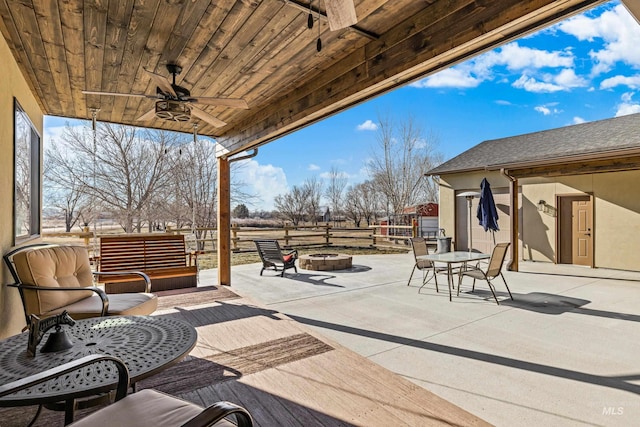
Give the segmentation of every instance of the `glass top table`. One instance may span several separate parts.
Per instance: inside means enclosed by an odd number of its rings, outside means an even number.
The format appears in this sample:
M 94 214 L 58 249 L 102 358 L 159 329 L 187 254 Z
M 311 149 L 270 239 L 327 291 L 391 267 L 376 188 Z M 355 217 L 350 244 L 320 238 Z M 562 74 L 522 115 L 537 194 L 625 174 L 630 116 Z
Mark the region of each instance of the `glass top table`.
M 452 265 L 458 263 L 466 264 L 468 262 L 489 259 L 490 255 L 478 252 L 464 251 L 454 251 L 450 252 L 436 253 L 433 254 L 423 255 L 416 257 L 419 260 L 426 260 L 434 262 L 447 263 L 447 274 L 449 290 L 449 300 L 452 301 L 453 273 Z
M 155 374 L 181 360 L 194 348 L 197 340 L 197 333 L 194 327 L 186 322 L 168 317 L 150 316 L 115 316 L 93 318 L 76 321 L 74 326 L 63 325 L 63 329 L 73 343 L 73 347 L 59 352 L 47 353 L 39 352 L 53 328 L 45 334 L 37 350 L 35 357 L 28 357 L 27 352 L 28 332 L 23 333 L 0 341 L 0 384 L 5 384 L 46 370 L 87 355 L 100 354 L 115 356 L 123 360 L 129 370 L 131 385 L 144 378 Z M 114 389 L 118 379 L 117 370 L 108 362 L 100 362 L 79 370 L 72 375 L 66 375 L 0 399 L 0 406 L 19 406 L 52 403 L 65 401 L 69 402 L 82 397 L 92 396 Z M 74 417 L 72 412 L 64 417 Z

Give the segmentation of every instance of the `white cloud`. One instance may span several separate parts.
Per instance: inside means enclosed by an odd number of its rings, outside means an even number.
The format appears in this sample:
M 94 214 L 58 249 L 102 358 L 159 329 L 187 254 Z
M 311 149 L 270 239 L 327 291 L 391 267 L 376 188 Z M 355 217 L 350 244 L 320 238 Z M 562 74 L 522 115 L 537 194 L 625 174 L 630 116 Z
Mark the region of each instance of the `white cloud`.
M 621 103 L 617 105 L 617 110 L 615 116 L 616 117 L 632 114 L 640 112 L 640 104 L 632 100 L 634 93 L 632 92 L 626 92 L 621 97 Z
M 509 106 L 514 104 L 506 100 L 496 100 L 495 103 L 499 105 Z
M 309 164 L 307 170 L 312 171 L 316 171 L 321 169 L 321 167 L 315 164 Z
M 618 117 L 631 114 L 640 113 L 640 104 L 629 104 L 623 103 L 619 105 L 615 115 L 615 117 Z
M 460 67 L 458 68 L 451 68 L 443 70 L 433 75 L 412 84 L 409 86 L 420 88 L 440 88 L 444 87 L 465 88 L 473 88 L 478 86 L 482 81 L 482 80 L 472 75 L 473 70 L 469 67 Z
M 373 121 L 368 119 L 368 120 L 357 126 L 357 130 L 362 131 L 375 131 L 378 129 L 378 125 L 374 122 Z
M 585 123 L 586 121 L 586 120 L 578 116 L 575 116 L 573 119 L 573 124 L 578 124 Z
M 533 108 L 535 109 L 534 110 L 539 112 L 546 116 L 551 114 L 551 110 L 549 108 L 542 106 L 537 106 Z
M 558 104 L 557 102 L 551 102 L 553 103 L 549 103 L 542 105 L 534 107 L 534 110 L 541 113 L 546 116 L 549 115 L 554 114 L 558 114 L 563 112 L 561 109 L 555 108 Z
M 288 192 L 289 190 L 285 173 L 283 169 L 270 164 L 262 165 L 254 159 L 251 159 L 242 161 L 243 165 L 238 169 L 237 174 L 238 180 L 244 182 L 248 188 L 247 191 L 260 197 L 261 201 L 256 208 L 269 211 L 274 209 L 274 198 L 278 195 Z
M 635 67 L 640 67 L 640 33 L 638 29 L 638 24 L 623 5 L 619 4 L 611 10 L 607 10 L 599 16 L 593 18 L 583 15 L 572 18 L 558 25 L 559 30 L 572 35 L 581 41 L 594 41 L 601 38 L 605 46 L 601 49 L 591 51 L 590 56 L 596 63 L 592 70 L 592 74 L 596 75 L 610 70 L 614 67 L 616 62 L 622 62 Z
M 627 103 L 631 102 L 634 94 L 634 92 L 627 92 L 621 95 L 621 100 L 626 103 Z
M 541 74 L 538 78 L 524 74 L 512 84 L 513 87 L 523 89 L 529 92 L 542 93 L 551 93 L 561 91 L 566 91 L 576 87 L 583 87 L 588 85 L 587 81 L 583 78 L 576 75 L 574 70 L 564 68 L 556 75 L 549 73 Z
M 61 141 L 63 133 L 66 127 L 64 126 L 57 126 L 53 127 L 45 127 L 44 132 L 44 136 L 43 140 L 45 145 L 50 141 L 55 140 L 53 141 L 59 142 Z
M 611 89 L 617 86 L 626 86 L 633 89 L 636 89 L 640 87 L 640 75 L 630 76 L 626 76 L 619 75 L 603 80 L 600 84 L 600 89 Z
M 505 65 L 511 71 L 521 70 L 530 68 L 537 69 L 548 67 L 551 68 L 568 67 L 572 67 L 574 63 L 574 56 L 572 52 L 568 51 L 549 51 L 520 46 L 519 44 L 514 42 L 506 45 L 500 49 L 495 60 L 495 64 Z
M 516 88 L 523 89 L 529 92 L 544 93 L 548 93 L 555 92 L 563 90 L 563 88 L 555 84 L 536 80 L 535 78 L 523 75 L 511 85 Z
M 574 69 L 565 68 L 560 71 L 560 73 L 553 77 L 553 81 L 557 84 L 567 89 L 577 87 L 585 87 L 589 84 L 585 79 L 581 77 L 576 75 Z
M 448 69 L 411 84 L 412 87 L 423 88 L 441 88 L 445 87 L 460 88 L 475 88 L 485 81 L 493 80 L 498 67 L 504 67 L 511 72 L 527 70 L 529 75 L 535 74 L 542 68 L 565 68 L 558 76 L 568 84 L 582 86 L 586 84 L 583 79 L 579 78 L 570 68 L 574 66 L 574 55 L 570 50 L 560 51 L 550 51 L 520 46 L 516 41 L 495 50 L 484 54 L 472 60 Z

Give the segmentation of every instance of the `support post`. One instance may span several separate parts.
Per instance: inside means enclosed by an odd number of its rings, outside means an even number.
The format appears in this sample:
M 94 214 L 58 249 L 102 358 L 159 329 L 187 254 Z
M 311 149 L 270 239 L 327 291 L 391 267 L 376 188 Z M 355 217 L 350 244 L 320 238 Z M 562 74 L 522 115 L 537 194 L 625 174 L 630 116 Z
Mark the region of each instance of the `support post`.
M 511 230 L 510 243 L 512 258 L 507 267 L 508 271 L 519 271 L 519 247 L 518 243 L 519 229 L 519 209 L 518 186 L 518 179 L 510 175 L 508 170 L 501 169 L 500 173 L 509 180 L 510 202 L 509 212 L 510 216 L 510 226 Z
M 217 179 L 218 183 L 217 188 L 217 239 L 218 249 L 217 253 L 218 267 L 218 285 L 231 286 L 231 253 L 230 248 L 231 232 L 230 228 L 231 223 L 230 194 L 230 163 L 228 159 L 222 157 L 218 157 L 217 172 Z
M 519 230 L 519 209 L 518 186 L 518 179 L 513 179 L 511 183 L 510 190 L 511 201 L 510 205 L 511 233 L 511 246 L 512 260 L 507 270 L 519 272 L 519 246 L 518 242 Z

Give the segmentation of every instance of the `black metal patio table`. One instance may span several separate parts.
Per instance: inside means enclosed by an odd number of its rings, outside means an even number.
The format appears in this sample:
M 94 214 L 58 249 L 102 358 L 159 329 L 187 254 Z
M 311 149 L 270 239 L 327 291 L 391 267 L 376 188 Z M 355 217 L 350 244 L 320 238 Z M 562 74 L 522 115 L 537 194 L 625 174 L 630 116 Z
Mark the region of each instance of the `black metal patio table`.
M 65 326 L 66 333 L 73 342 L 73 346 L 66 350 L 50 353 L 37 352 L 36 357 L 28 357 L 27 352 L 28 331 L 0 341 L 0 384 L 5 384 L 40 372 L 90 354 L 104 354 L 118 357 L 124 361 L 129 371 L 132 386 L 139 380 L 155 374 L 181 360 L 194 348 L 197 340 L 197 333 L 194 327 L 186 322 L 168 317 L 148 316 L 115 316 L 85 319 L 77 321 L 74 326 Z M 101 362 L 47 382 L 0 399 L 0 406 L 26 406 L 64 402 L 65 424 L 72 422 L 76 405 L 76 399 L 107 392 L 115 388 L 118 378 L 116 369 L 107 362 Z M 45 343 L 50 330 L 42 339 Z

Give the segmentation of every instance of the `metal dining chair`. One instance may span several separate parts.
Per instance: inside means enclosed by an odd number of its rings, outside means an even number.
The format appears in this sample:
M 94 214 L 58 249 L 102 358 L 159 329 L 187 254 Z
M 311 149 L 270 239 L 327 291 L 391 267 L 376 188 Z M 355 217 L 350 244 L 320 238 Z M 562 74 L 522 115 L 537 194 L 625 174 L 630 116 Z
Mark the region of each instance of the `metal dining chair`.
M 475 284 L 476 280 L 483 280 L 487 282 L 490 289 L 497 304 L 500 305 L 495 292 L 495 287 L 492 282 L 496 277 L 500 276 L 504 283 L 512 301 L 513 297 L 505 279 L 501 271 L 508 248 L 511 243 L 499 243 L 494 248 L 490 259 L 486 269 L 483 269 L 479 266 L 466 266 L 466 269 L 461 269 L 459 273 L 458 287 L 457 294 L 459 295 L 463 277 L 466 276 L 473 278 L 472 292 L 475 288 Z
M 437 274 L 440 272 L 447 271 L 447 267 L 437 267 L 432 261 L 426 260 L 418 259 L 419 256 L 428 255 L 429 253 L 427 244 L 425 239 L 421 237 L 415 237 L 410 239 L 415 261 L 407 286 L 409 286 L 416 268 L 422 272 L 422 285 L 419 289 L 419 291 L 432 279 L 434 279 L 436 290 L 439 293 L 437 278 Z M 432 272 L 432 276 L 429 278 L 429 272 Z

